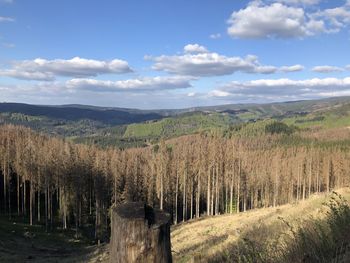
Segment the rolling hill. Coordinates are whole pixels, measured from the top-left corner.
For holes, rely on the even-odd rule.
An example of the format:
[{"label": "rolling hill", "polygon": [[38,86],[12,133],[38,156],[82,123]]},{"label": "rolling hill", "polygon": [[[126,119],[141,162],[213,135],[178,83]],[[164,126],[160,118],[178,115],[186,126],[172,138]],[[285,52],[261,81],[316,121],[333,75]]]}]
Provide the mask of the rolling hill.
[{"label": "rolling hill", "polygon": [[[68,105],[56,106],[34,105],[14,103],[0,103],[0,123],[8,123],[27,126],[35,130],[49,134],[63,136],[79,143],[91,143],[103,146],[134,147],[145,146],[157,141],[161,138],[169,138],[211,130],[235,130],[240,133],[250,133],[254,135],[264,130],[265,125],[275,120],[304,129],[314,127],[329,128],[350,126],[350,97],[341,97],[320,100],[298,101],[263,104],[238,104],[168,110],[143,110],[107,107],[100,107],[81,105]],[[240,126],[242,124],[249,124]]]}]

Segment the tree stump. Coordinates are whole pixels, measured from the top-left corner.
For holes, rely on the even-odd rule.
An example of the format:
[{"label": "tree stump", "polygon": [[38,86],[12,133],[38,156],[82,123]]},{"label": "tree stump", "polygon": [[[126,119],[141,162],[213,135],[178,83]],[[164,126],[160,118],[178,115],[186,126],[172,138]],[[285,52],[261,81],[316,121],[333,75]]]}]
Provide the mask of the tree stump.
[{"label": "tree stump", "polygon": [[162,211],[153,209],[141,202],[130,202],[121,205],[112,210],[111,229],[110,262],[113,263],[172,263],[170,236],[170,215]]}]

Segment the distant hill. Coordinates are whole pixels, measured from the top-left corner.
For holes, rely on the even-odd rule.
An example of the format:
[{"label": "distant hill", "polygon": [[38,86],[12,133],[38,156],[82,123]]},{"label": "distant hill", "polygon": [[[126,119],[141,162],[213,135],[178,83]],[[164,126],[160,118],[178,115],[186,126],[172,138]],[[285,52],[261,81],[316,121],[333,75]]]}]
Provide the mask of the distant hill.
[{"label": "distant hill", "polygon": [[350,97],[339,97],[316,100],[312,100],[292,101],[262,104],[232,104],[213,106],[188,108],[182,109],[164,109],[144,110],[124,108],[108,107],[103,107],[73,104],[69,105],[36,105],[17,103],[0,103],[0,113],[8,112],[11,113],[18,113],[35,116],[42,116],[50,118],[72,120],[90,119],[113,125],[131,123],[135,123],[150,120],[159,119],[166,116],[171,116],[194,112],[224,112],[232,114],[237,114],[247,112],[256,112],[262,115],[271,116],[289,113],[308,112],[325,109],[341,104],[350,103]]},{"label": "distant hill", "polygon": [[163,118],[160,114],[150,112],[150,113],[137,110],[128,109],[108,108],[90,106],[76,105],[51,106],[23,104],[17,103],[0,103],[0,112],[5,113],[18,113],[31,116],[38,116],[56,119],[72,121],[87,120],[91,120],[100,122],[104,124],[115,125],[134,123]]},{"label": "distant hill", "polygon": [[[306,128],[315,126],[326,127],[334,126],[341,127],[350,125],[350,97],[340,97],[317,100],[310,100],[260,104],[236,104],[180,109],[145,110],[81,105],[62,105],[56,106],[23,104],[19,103],[0,103],[0,123],[9,123],[26,126],[38,131],[55,135],[64,136],[80,143],[93,143],[105,146],[113,145],[123,147],[144,146],[163,138],[168,138],[215,129],[227,129],[246,134],[258,134],[264,130],[266,125],[270,123],[272,119],[278,120],[302,128]],[[236,128],[231,127],[241,123],[250,125]]]}]

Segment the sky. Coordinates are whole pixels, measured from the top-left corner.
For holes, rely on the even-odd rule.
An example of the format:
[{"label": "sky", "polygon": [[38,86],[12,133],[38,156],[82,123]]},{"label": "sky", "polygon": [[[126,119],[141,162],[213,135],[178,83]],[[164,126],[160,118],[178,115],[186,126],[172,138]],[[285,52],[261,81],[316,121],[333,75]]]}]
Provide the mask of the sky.
[{"label": "sky", "polygon": [[189,107],[241,103],[262,103],[333,97],[350,95],[350,0],[257,0],[247,1],[225,0],[146,0],[58,0],[0,0],[0,102],[17,102],[48,105],[75,104],[146,109],[185,108]]}]

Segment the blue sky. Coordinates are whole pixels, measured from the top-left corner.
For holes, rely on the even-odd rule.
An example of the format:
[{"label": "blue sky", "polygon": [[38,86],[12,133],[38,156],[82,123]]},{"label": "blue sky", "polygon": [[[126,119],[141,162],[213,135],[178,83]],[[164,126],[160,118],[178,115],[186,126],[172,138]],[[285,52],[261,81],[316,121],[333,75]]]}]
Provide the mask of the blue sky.
[{"label": "blue sky", "polygon": [[104,0],[100,1],[48,1],[0,0],[0,100],[38,104],[69,104],[74,103],[107,106],[149,109],[154,108],[176,108],[233,103],[284,101],[350,95],[350,57],[349,53],[350,35],[350,0],[293,0],[211,1],[207,0],[195,1],[167,1],[163,0],[135,1]]}]

